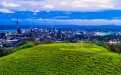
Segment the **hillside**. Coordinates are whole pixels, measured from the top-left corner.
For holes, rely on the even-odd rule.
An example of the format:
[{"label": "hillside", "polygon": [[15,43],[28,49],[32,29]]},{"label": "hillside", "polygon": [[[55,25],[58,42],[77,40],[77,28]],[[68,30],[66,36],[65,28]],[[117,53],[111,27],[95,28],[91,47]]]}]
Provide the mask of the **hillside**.
[{"label": "hillside", "polygon": [[100,74],[105,75],[109,74],[116,75],[121,75],[121,66],[120,61],[121,63],[121,58],[118,54],[109,52],[105,49],[96,45],[92,44],[84,43],[74,43],[76,44],[68,43],[64,43],[60,44],[52,44],[42,45],[36,46],[32,48],[26,49],[21,50],[7,56],[0,58],[0,74],[3,75],[95,75],[93,74],[98,75]]}]

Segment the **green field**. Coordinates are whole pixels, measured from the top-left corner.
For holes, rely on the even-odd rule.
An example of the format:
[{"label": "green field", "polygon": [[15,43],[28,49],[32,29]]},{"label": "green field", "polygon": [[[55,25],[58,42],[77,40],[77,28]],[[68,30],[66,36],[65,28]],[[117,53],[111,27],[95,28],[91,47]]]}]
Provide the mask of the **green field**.
[{"label": "green field", "polygon": [[36,47],[20,50],[9,55],[4,57],[0,58],[0,75],[121,75],[121,56],[119,56],[119,54],[108,52],[105,48],[97,46],[97,45],[85,43],[62,43],[58,44],[50,44],[35,46]]}]

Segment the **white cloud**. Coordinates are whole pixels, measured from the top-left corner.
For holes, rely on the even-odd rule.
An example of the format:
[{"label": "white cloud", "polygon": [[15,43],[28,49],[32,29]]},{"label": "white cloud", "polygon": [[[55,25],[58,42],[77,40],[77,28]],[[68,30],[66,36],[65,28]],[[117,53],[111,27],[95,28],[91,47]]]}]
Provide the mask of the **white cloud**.
[{"label": "white cloud", "polygon": [[113,1],[111,0],[79,0],[83,2],[84,2],[97,3],[109,3]]},{"label": "white cloud", "polygon": [[17,7],[22,6],[20,4],[10,3],[6,2],[2,2],[1,5],[4,7]]},{"label": "white cloud", "polygon": [[[2,6],[2,7],[6,8],[10,10],[19,10],[24,9],[28,11],[31,10],[37,11],[35,10],[40,10],[44,11],[43,10],[47,11],[49,9],[51,11],[55,10],[55,11],[59,10],[60,11],[93,11],[108,10],[116,10],[116,9],[120,10],[121,8],[121,1],[119,0],[15,0],[17,1],[13,0],[4,0],[4,3],[3,0],[0,0],[0,2]],[[14,7],[16,8],[13,8]]]},{"label": "white cloud", "polygon": [[90,7],[88,5],[84,4],[80,5],[82,4],[75,4],[77,5],[73,5],[71,6],[76,8],[77,6],[77,8],[80,7]]},{"label": "white cloud", "polygon": [[[114,19],[110,20],[106,19],[89,19],[91,20],[87,19],[65,19],[67,20],[63,19],[41,19],[43,18],[33,19],[28,18],[24,20],[19,20],[21,21],[34,22],[40,24],[44,23],[45,24],[51,24],[49,25],[54,24],[68,25],[70,24],[75,25],[109,25],[107,24],[112,25],[110,24],[117,25],[121,25],[121,19]],[[16,19],[12,19],[10,20],[14,20]]]},{"label": "white cloud", "polygon": [[72,2],[72,7],[90,7],[88,5],[83,3],[84,2],[79,1],[76,1]]},{"label": "white cloud", "polygon": [[98,6],[101,8],[114,8],[114,6],[102,5]]},{"label": "white cloud", "polygon": [[61,19],[65,18],[69,18],[69,16],[56,16],[53,18],[63,18]]},{"label": "white cloud", "polygon": [[47,8],[51,9],[56,8],[52,5],[46,5],[42,8]]},{"label": "white cloud", "polygon": [[44,20],[42,18],[38,18],[40,19],[36,19],[39,20]]},{"label": "white cloud", "polygon": [[50,0],[47,2],[57,2],[59,0]]},{"label": "white cloud", "polygon": [[60,5],[68,5],[70,3],[66,2],[61,2]]},{"label": "white cloud", "polygon": [[37,15],[37,13],[33,13],[33,15]]},{"label": "white cloud", "polygon": [[0,9],[0,12],[5,13],[14,13],[14,12],[7,9]]},{"label": "white cloud", "polygon": [[31,11],[35,13],[37,13],[41,11],[39,10],[29,10]]},{"label": "white cloud", "polygon": [[49,12],[51,11],[47,11],[45,12]]},{"label": "white cloud", "polygon": [[34,10],[36,11],[32,11],[35,12],[41,12],[38,10]]},{"label": "white cloud", "polygon": [[73,13],[70,12],[64,12],[63,14],[69,15]]},{"label": "white cloud", "polygon": [[18,9],[20,10],[16,10],[19,11],[28,11],[25,9]]}]

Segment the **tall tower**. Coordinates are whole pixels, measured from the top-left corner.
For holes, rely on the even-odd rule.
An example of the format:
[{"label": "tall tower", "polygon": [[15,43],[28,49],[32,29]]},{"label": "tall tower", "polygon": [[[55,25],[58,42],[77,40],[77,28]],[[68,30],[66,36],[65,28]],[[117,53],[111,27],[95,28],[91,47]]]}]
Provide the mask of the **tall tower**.
[{"label": "tall tower", "polygon": [[16,26],[17,24],[17,33],[20,34],[21,34],[21,30],[18,25],[19,24],[18,17],[17,15]]},{"label": "tall tower", "polygon": [[16,22],[17,28],[19,28],[18,23],[19,25],[18,17],[17,15],[17,19]]}]

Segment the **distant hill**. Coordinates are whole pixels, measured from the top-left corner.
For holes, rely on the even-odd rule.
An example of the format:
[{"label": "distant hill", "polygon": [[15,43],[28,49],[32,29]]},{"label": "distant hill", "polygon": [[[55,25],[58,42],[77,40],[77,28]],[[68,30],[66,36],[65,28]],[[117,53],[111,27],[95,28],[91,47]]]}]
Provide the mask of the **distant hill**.
[{"label": "distant hill", "polygon": [[114,29],[121,29],[121,26],[115,25],[99,25],[101,26],[97,25],[97,26],[88,25],[86,26],[80,26],[78,27],[85,28],[101,28]]},{"label": "distant hill", "polygon": [[75,44],[70,43],[66,44],[67,43],[63,43],[59,44],[54,44],[40,45],[33,48],[28,49],[24,49],[16,52],[10,55],[0,58],[0,74],[3,75],[100,75],[109,75],[107,74],[114,75],[121,75],[121,66],[120,61],[121,63],[121,57],[117,54],[109,52],[106,49],[93,44],[83,43],[73,43]]}]

